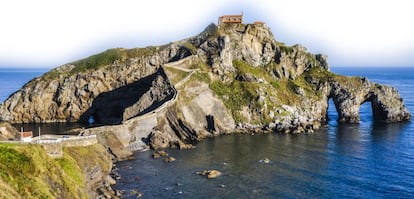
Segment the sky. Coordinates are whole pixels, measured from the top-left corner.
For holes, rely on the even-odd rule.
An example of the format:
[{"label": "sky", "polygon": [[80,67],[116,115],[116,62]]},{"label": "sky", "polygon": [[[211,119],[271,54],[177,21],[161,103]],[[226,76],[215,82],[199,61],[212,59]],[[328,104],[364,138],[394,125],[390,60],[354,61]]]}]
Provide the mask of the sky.
[{"label": "sky", "polygon": [[127,0],[14,0],[0,2],[0,67],[36,67],[51,68],[89,56],[115,47],[131,48],[165,44],[196,35],[212,22],[216,23],[218,16],[226,14],[240,14],[243,10],[245,22],[264,21],[271,29],[276,39],[289,45],[300,44],[306,47],[311,53],[320,53],[328,55],[328,61],[331,66],[414,66],[414,27],[411,22],[414,18],[413,5],[410,0],[276,0],[154,0],[147,1]]}]

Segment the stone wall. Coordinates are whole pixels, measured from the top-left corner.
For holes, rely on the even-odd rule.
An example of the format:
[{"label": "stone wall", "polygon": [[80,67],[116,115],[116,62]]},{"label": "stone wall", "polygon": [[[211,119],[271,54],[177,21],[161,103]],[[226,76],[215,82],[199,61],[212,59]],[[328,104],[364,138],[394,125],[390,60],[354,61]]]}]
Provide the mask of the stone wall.
[{"label": "stone wall", "polygon": [[55,158],[62,158],[63,156],[63,152],[62,145],[59,141],[55,140],[41,140],[41,142],[39,142],[45,150],[50,157]]},{"label": "stone wall", "polygon": [[97,141],[96,135],[91,135],[89,136],[81,136],[66,138],[59,138],[59,139],[63,146],[68,147],[88,146],[91,145],[99,143]]},{"label": "stone wall", "polygon": [[78,136],[65,138],[49,139],[37,140],[37,143],[43,146],[43,147],[49,156],[53,158],[59,158],[63,157],[63,151],[62,147],[83,147],[96,144],[98,143],[97,140],[96,135],[91,135],[89,136]]}]

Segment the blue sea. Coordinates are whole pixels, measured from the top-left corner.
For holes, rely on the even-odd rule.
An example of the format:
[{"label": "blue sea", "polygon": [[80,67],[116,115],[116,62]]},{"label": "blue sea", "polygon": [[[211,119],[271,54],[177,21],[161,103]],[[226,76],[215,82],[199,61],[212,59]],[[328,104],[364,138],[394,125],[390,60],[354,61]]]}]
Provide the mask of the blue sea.
[{"label": "blue sea", "polygon": [[10,95],[18,90],[26,83],[32,79],[39,76],[48,71],[48,69],[24,68],[0,68],[0,103],[1,103],[7,99]]},{"label": "blue sea", "polygon": [[[372,121],[372,112],[369,102],[360,108],[361,124],[341,125],[336,122],[337,114],[332,102],[330,102],[328,126],[312,134],[292,135],[269,134],[257,135],[230,135],[207,139],[198,143],[194,149],[186,150],[168,149],[167,152],[178,160],[167,164],[161,159],[152,159],[151,151],[135,153],[136,160],[117,163],[121,177],[114,188],[123,190],[125,198],[136,198],[137,192],[143,192],[143,198],[414,198],[414,124],[410,122],[390,124],[376,123]],[[400,92],[410,112],[414,114],[414,68],[375,68],[343,67],[330,70],[343,75],[366,76],[370,81],[382,83],[396,87]],[[44,71],[4,71],[0,69],[0,102],[31,78],[39,75]],[[216,179],[209,179],[195,174],[196,172],[215,168],[224,174]],[[259,160],[268,158],[271,163],[266,164]]]}]

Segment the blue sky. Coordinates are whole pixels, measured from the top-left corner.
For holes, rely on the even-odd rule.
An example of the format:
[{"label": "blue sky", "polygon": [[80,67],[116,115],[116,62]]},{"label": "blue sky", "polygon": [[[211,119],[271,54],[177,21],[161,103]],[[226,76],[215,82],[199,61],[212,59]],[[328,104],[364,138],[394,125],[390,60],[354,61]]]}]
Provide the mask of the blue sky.
[{"label": "blue sky", "polygon": [[131,48],[152,45],[160,45],[192,36],[200,32],[209,24],[217,21],[217,17],[224,14],[236,14],[244,11],[246,22],[263,21],[271,28],[276,39],[290,45],[299,43],[307,47],[310,52],[327,54],[330,66],[414,66],[414,28],[411,21],[414,17],[413,6],[409,0],[350,0],[344,1],[322,0],[292,0],[288,1],[274,0],[178,0],[174,1],[158,0],[145,1],[129,0],[83,0],[35,0],[14,0],[0,2],[0,67],[42,67],[51,68],[98,53],[109,48],[120,47]]}]

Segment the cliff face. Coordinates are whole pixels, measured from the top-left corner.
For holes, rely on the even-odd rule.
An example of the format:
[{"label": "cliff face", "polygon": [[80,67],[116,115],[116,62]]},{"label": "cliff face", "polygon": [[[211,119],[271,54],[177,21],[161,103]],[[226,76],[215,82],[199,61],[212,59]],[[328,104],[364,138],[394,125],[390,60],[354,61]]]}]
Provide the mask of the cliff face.
[{"label": "cliff face", "polygon": [[171,45],[166,47],[150,47],[142,49],[112,49],[97,55],[92,56],[87,59],[64,65],[50,71],[44,75],[29,82],[21,89],[9,97],[0,108],[1,111],[0,120],[16,123],[71,122],[76,122],[81,118],[82,114],[92,106],[95,98],[102,94],[129,86],[134,83],[157,72],[160,66],[176,55],[179,49],[176,45]]},{"label": "cliff face", "polygon": [[332,98],[338,111],[339,122],[352,123],[359,123],[359,108],[362,103],[371,102],[375,120],[387,122],[406,121],[411,117],[396,89],[370,82],[364,78],[342,76],[331,73],[324,55],[312,55],[301,45],[289,46],[275,40],[269,28],[263,24],[224,24],[219,27],[212,24],[205,31],[194,37],[163,46],[138,49],[112,49],[79,61],[56,68],[45,75],[30,82],[8,99],[1,108],[0,120],[14,122],[26,122],[87,121],[91,116],[102,124],[122,124],[89,129],[82,132],[86,134],[97,134],[102,133],[115,136],[123,148],[136,149],[145,142],[155,148],[175,146],[183,147],[209,136],[240,131],[274,131],[286,133],[310,132],[319,128],[326,119],[328,99]]},{"label": "cliff face", "polygon": [[19,138],[20,136],[19,132],[12,126],[8,123],[0,123],[0,141],[7,140],[14,140]]},{"label": "cliff face", "polygon": [[44,149],[39,145],[4,144],[0,143],[0,194],[1,198],[97,198],[96,189],[110,182],[109,175],[112,165],[110,156],[102,145],[97,144],[86,147],[77,147],[65,148],[63,158],[55,159],[49,157]]}]

